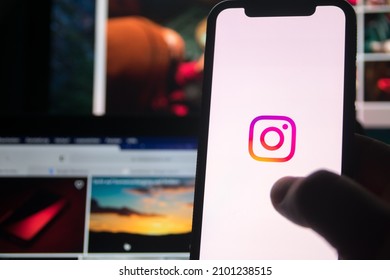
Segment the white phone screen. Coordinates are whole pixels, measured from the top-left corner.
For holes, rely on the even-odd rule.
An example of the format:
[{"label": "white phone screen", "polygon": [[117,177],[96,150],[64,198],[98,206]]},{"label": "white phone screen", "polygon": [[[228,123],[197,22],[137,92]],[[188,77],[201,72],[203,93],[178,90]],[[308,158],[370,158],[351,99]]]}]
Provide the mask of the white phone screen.
[{"label": "white phone screen", "polygon": [[207,160],[204,193],[200,255],[200,259],[336,259],[338,254],[324,239],[311,230],[295,225],[275,211],[270,200],[270,190],[274,182],[282,176],[305,176],[319,168],[341,173],[343,122],[344,69],[346,19],[342,9],[332,6],[318,6],[314,14],[306,16],[266,17],[248,17],[243,8],[230,8],[224,10],[217,16],[212,81]]}]

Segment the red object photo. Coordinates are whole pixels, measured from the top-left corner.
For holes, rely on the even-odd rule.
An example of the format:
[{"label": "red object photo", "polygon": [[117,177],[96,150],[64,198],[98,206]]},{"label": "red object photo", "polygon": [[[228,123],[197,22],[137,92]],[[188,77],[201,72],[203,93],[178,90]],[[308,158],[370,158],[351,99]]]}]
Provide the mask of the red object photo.
[{"label": "red object photo", "polygon": [[53,194],[40,192],[35,194],[32,198],[12,213],[8,219],[4,222],[3,231],[15,237],[24,241],[31,241],[35,237],[63,210],[66,205],[66,199],[65,199]]}]

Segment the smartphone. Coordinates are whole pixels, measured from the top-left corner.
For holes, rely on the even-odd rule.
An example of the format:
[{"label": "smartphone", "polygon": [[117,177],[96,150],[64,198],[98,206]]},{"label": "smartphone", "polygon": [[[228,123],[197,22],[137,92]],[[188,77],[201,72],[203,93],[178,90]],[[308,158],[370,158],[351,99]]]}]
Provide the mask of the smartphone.
[{"label": "smartphone", "polygon": [[337,259],[337,252],[312,230],[295,225],[276,212],[271,203],[270,190],[274,182],[284,176],[305,176],[319,169],[326,169],[340,174],[349,172],[348,156],[352,145],[353,127],[355,122],[354,105],[356,86],[356,17],[353,7],[344,0],[248,1],[223,1],[214,7],[208,16],[205,59],[204,86],[194,205],[193,234],[190,259]]}]

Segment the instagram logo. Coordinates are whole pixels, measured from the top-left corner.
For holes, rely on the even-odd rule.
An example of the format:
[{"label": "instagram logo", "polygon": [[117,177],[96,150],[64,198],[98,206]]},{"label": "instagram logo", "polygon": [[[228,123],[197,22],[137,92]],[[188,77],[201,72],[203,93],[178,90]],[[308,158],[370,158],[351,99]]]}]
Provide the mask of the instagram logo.
[{"label": "instagram logo", "polygon": [[296,136],[296,126],[294,122],[291,118],[284,116],[258,116],[250,123],[249,142],[249,152],[252,158],[258,161],[273,162],[285,162],[290,160],[293,156],[295,152]]}]

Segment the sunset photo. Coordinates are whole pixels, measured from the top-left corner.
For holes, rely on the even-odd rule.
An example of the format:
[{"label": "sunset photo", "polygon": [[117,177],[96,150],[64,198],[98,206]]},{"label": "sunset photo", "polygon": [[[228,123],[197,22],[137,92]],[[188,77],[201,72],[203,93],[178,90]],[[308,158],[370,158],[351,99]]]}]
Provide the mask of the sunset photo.
[{"label": "sunset photo", "polygon": [[[151,251],[165,250],[172,251],[186,251],[188,244],[181,249],[176,246],[180,245],[179,240],[167,243],[167,239],[179,239],[188,238],[191,231],[194,188],[194,178],[122,178],[98,177],[93,179],[92,186],[89,229],[90,233],[89,245],[92,252],[109,251]],[[107,241],[102,242],[102,238]]]}]

